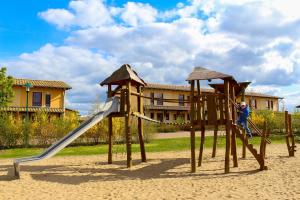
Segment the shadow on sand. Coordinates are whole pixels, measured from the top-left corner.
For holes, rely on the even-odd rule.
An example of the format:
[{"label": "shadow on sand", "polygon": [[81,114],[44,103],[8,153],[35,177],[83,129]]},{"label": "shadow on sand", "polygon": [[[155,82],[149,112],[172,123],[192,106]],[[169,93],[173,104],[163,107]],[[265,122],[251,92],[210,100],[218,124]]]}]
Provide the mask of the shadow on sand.
[{"label": "shadow on sand", "polygon": [[[154,160],[150,160],[145,164],[141,164],[139,160],[133,160],[133,164],[139,168],[130,170],[126,168],[126,161],[115,161],[112,166],[107,164],[106,162],[99,162],[95,165],[106,165],[105,168],[95,168],[95,166],[91,167],[79,165],[73,165],[69,166],[61,165],[35,166],[25,165],[21,167],[21,180],[23,171],[30,172],[31,176],[34,180],[75,185],[87,182],[129,180],[142,180],[168,178],[178,178],[187,177],[195,179],[201,179],[224,178],[239,176],[244,176],[254,174],[260,172],[259,170],[232,172],[225,175],[223,169],[207,170],[202,170],[199,167],[197,173],[190,173],[190,168],[185,164],[189,163],[189,158],[178,158],[176,159],[163,159],[155,160],[159,163],[150,163]],[[15,180],[13,173],[13,167],[10,165],[0,165],[0,172],[8,171],[7,175],[0,175],[0,181],[8,181]],[[210,170],[211,172],[207,174]]]}]

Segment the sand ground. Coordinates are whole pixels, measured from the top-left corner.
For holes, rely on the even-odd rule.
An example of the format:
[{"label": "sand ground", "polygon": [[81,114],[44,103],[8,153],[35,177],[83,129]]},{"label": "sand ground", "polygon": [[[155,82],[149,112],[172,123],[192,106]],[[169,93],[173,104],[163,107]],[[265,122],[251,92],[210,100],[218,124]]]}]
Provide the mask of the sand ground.
[{"label": "sand ground", "polygon": [[56,157],[35,163],[27,164],[21,167],[21,180],[14,180],[12,174],[12,160],[0,160],[0,199],[6,200],[11,199],[42,199],[46,200],[73,199],[166,199],[257,199],[300,199],[300,158],[298,154],[292,158],[287,157],[287,150],[285,145],[269,145],[267,149],[267,164],[270,170],[264,171],[257,170],[259,166],[255,159],[248,153],[246,159],[239,159],[239,168],[231,168],[231,173],[224,175],[224,150],[219,148],[216,159],[210,158],[211,149],[205,149],[203,164],[195,174],[190,174],[189,151],[154,153],[147,153],[148,163],[140,163],[138,154],[133,154],[134,164],[131,170],[125,168],[126,155],[114,155],[114,164],[106,165],[106,155],[96,156]]}]

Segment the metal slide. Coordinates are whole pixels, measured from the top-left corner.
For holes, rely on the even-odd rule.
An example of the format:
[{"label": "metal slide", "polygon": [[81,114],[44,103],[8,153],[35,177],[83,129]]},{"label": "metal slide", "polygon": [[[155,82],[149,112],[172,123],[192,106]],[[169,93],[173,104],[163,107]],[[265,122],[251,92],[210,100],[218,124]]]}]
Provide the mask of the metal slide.
[{"label": "metal slide", "polygon": [[108,99],[101,110],[81,124],[81,125],[61,139],[52,145],[42,153],[40,155],[31,157],[22,158],[16,159],[14,160],[15,176],[19,177],[19,175],[20,169],[19,164],[41,160],[52,157],[53,156],[68,145],[73,141],[83,134],[89,129],[106,117],[111,113],[120,111],[119,110],[119,98],[115,97]]}]

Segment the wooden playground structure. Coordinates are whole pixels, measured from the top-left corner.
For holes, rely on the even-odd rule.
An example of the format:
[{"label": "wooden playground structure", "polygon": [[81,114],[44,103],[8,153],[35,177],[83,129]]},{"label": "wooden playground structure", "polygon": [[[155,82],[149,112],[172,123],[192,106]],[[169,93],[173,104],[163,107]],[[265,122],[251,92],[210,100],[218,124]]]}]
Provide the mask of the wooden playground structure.
[{"label": "wooden playground structure", "polygon": [[[195,129],[201,129],[201,135],[198,162],[198,166],[201,166],[202,162],[206,126],[211,126],[215,127],[212,157],[215,157],[216,152],[218,128],[220,126],[224,126],[226,131],[225,169],[225,173],[230,173],[230,156],[232,156],[233,163],[233,167],[238,167],[237,148],[236,137],[240,138],[243,144],[243,158],[246,158],[246,150],[247,148],[257,161],[259,165],[259,170],[267,170],[265,163],[266,145],[271,143],[268,137],[270,133],[265,122],[262,132],[251,120],[247,121],[252,128],[261,138],[259,150],[249,143],[244,130],[236,125],[238,104],[237,103],[237,97],[240,96],[243,101],[245,90],[250,82],[246,82],[238,83],[233,76],[199,67],[196,67],[187,79],[190,85],[190,100],[184,102],[190,104],[190,122],[182,124],[170,123],[179,126],[189,127],[190,131],[191,161],[191,172],[196,172],[196,158],[195,135]],[[143,135],[143,120],[146,120],[157,123],[165,123],[154,120],[145,116],[143,109],[143,99],[148,97],[143,95],[143,88],[146,84],[128,64],[124,64],[101,83],[100,86],[107,85],[108,87],[107,97],[120,96],[120,112],[111,114],[109,117],[108,164],[112,163],[112,147],[113,117],[125,117],[125,123],[126,146],[127,156],[127,168],[132,167],[131,134],[131,122],[135,116],[138,121],[138,132],[141,155],[141,161],[146,162],[146,154]],[[286,111],[286,141],[290,156],[294,156],[295,144],[291,126],[291,117]],[[206,80],[210,82],[213,78],[223,80],[223,84],[209,84],[215,89],[215,93],[209,94],[205,93],[201,93],[200,82]],[[177,103],[179,99],[163,99],[164,102],[170,102]],[[137,98],[137,105],[132,105],[132,98]]]}]

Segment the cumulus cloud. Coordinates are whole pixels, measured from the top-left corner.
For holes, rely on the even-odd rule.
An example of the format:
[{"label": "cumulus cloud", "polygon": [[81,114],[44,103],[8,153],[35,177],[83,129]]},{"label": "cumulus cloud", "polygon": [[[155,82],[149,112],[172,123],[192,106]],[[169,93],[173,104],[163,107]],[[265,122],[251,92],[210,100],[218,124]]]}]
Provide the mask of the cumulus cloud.
[{"label": "cumulus cloud", "polygon": [[125,4],[124,8],[121,12],[121,19],[127,24],[131,26],[136,26],[140,24],[150,23],[155,21],[158,13],[157,10],[148,4],[137,3],[131,2],[129,2]]},{"label": "cumulus cloud", "polygon": [[[79,106],[83,111],[91,101],[92,95],[96,91],[104,96],[104,91],[99,89],[97,83],[119,66],[124,63],[132,64],[137,71],[146,81],[165,83],[184,84],[187,76],[195,66],[201,66],[233,75],[240,81],[252,81],[252,87],[270,94],[281,96],[282,88],[295,84],[299,84],[300,68],[300,13],[296,8],[295,1],[289,0],[285,1],[277,0],[258,1],[254,0],[231,1],[227,0],[192,0],[185,3],[179,3],[172,9],[163,11],[148,4],[132,2],[128,2],[119,7],[110,6],[105,0],[80,0],[70,2],[67,8],[49,9],[38,14],[43,19],[61,29],[66,29],[69,34],[63,46],[55,46],[48,44],[33,52],[20,55],[19,59],[9,63],[11,72],[15,75],[37,77],[48,79],[63,79],[74,87],[70,93],[69,104]],[[288,99],[296,96],[287,95]],[[35,70],[36,66],[40,70]]]},{"label": "cumulus cloud", "polygon": [[32,53],[25,53],[21,55],[18,60],[4,63],[8,68],[8,73],[15,77],[22,78],[49,80],[61,80],[72,86],[72,89],[67,92],[68,102],[67,106],[75,109],[79,109],[82,113],[87,113],[90,105],[96,98],[100,98],[103,102],[105,98],[105,89],[100,87],[99,83],[110,74],[112,70],[117,68],[119,64],[115,62],[114,58],[110,58],[102,55],[102,54],[78,47],[70,46],[62,46],[56,47],[50,44],[47,44],[38,50]]},{"label": "cumulus cloud", "polygon": [[42,18],[48,22],[53,24],[61,28],[69,27],[73,26],[77,26],[85,28],[88,27],[98,27],[111,24],[113,21],[110,12],[104,4],[102,0],[74,0],[69,3],[68,9],[48,9],[47,11],[39,12],[38,15]]}]

